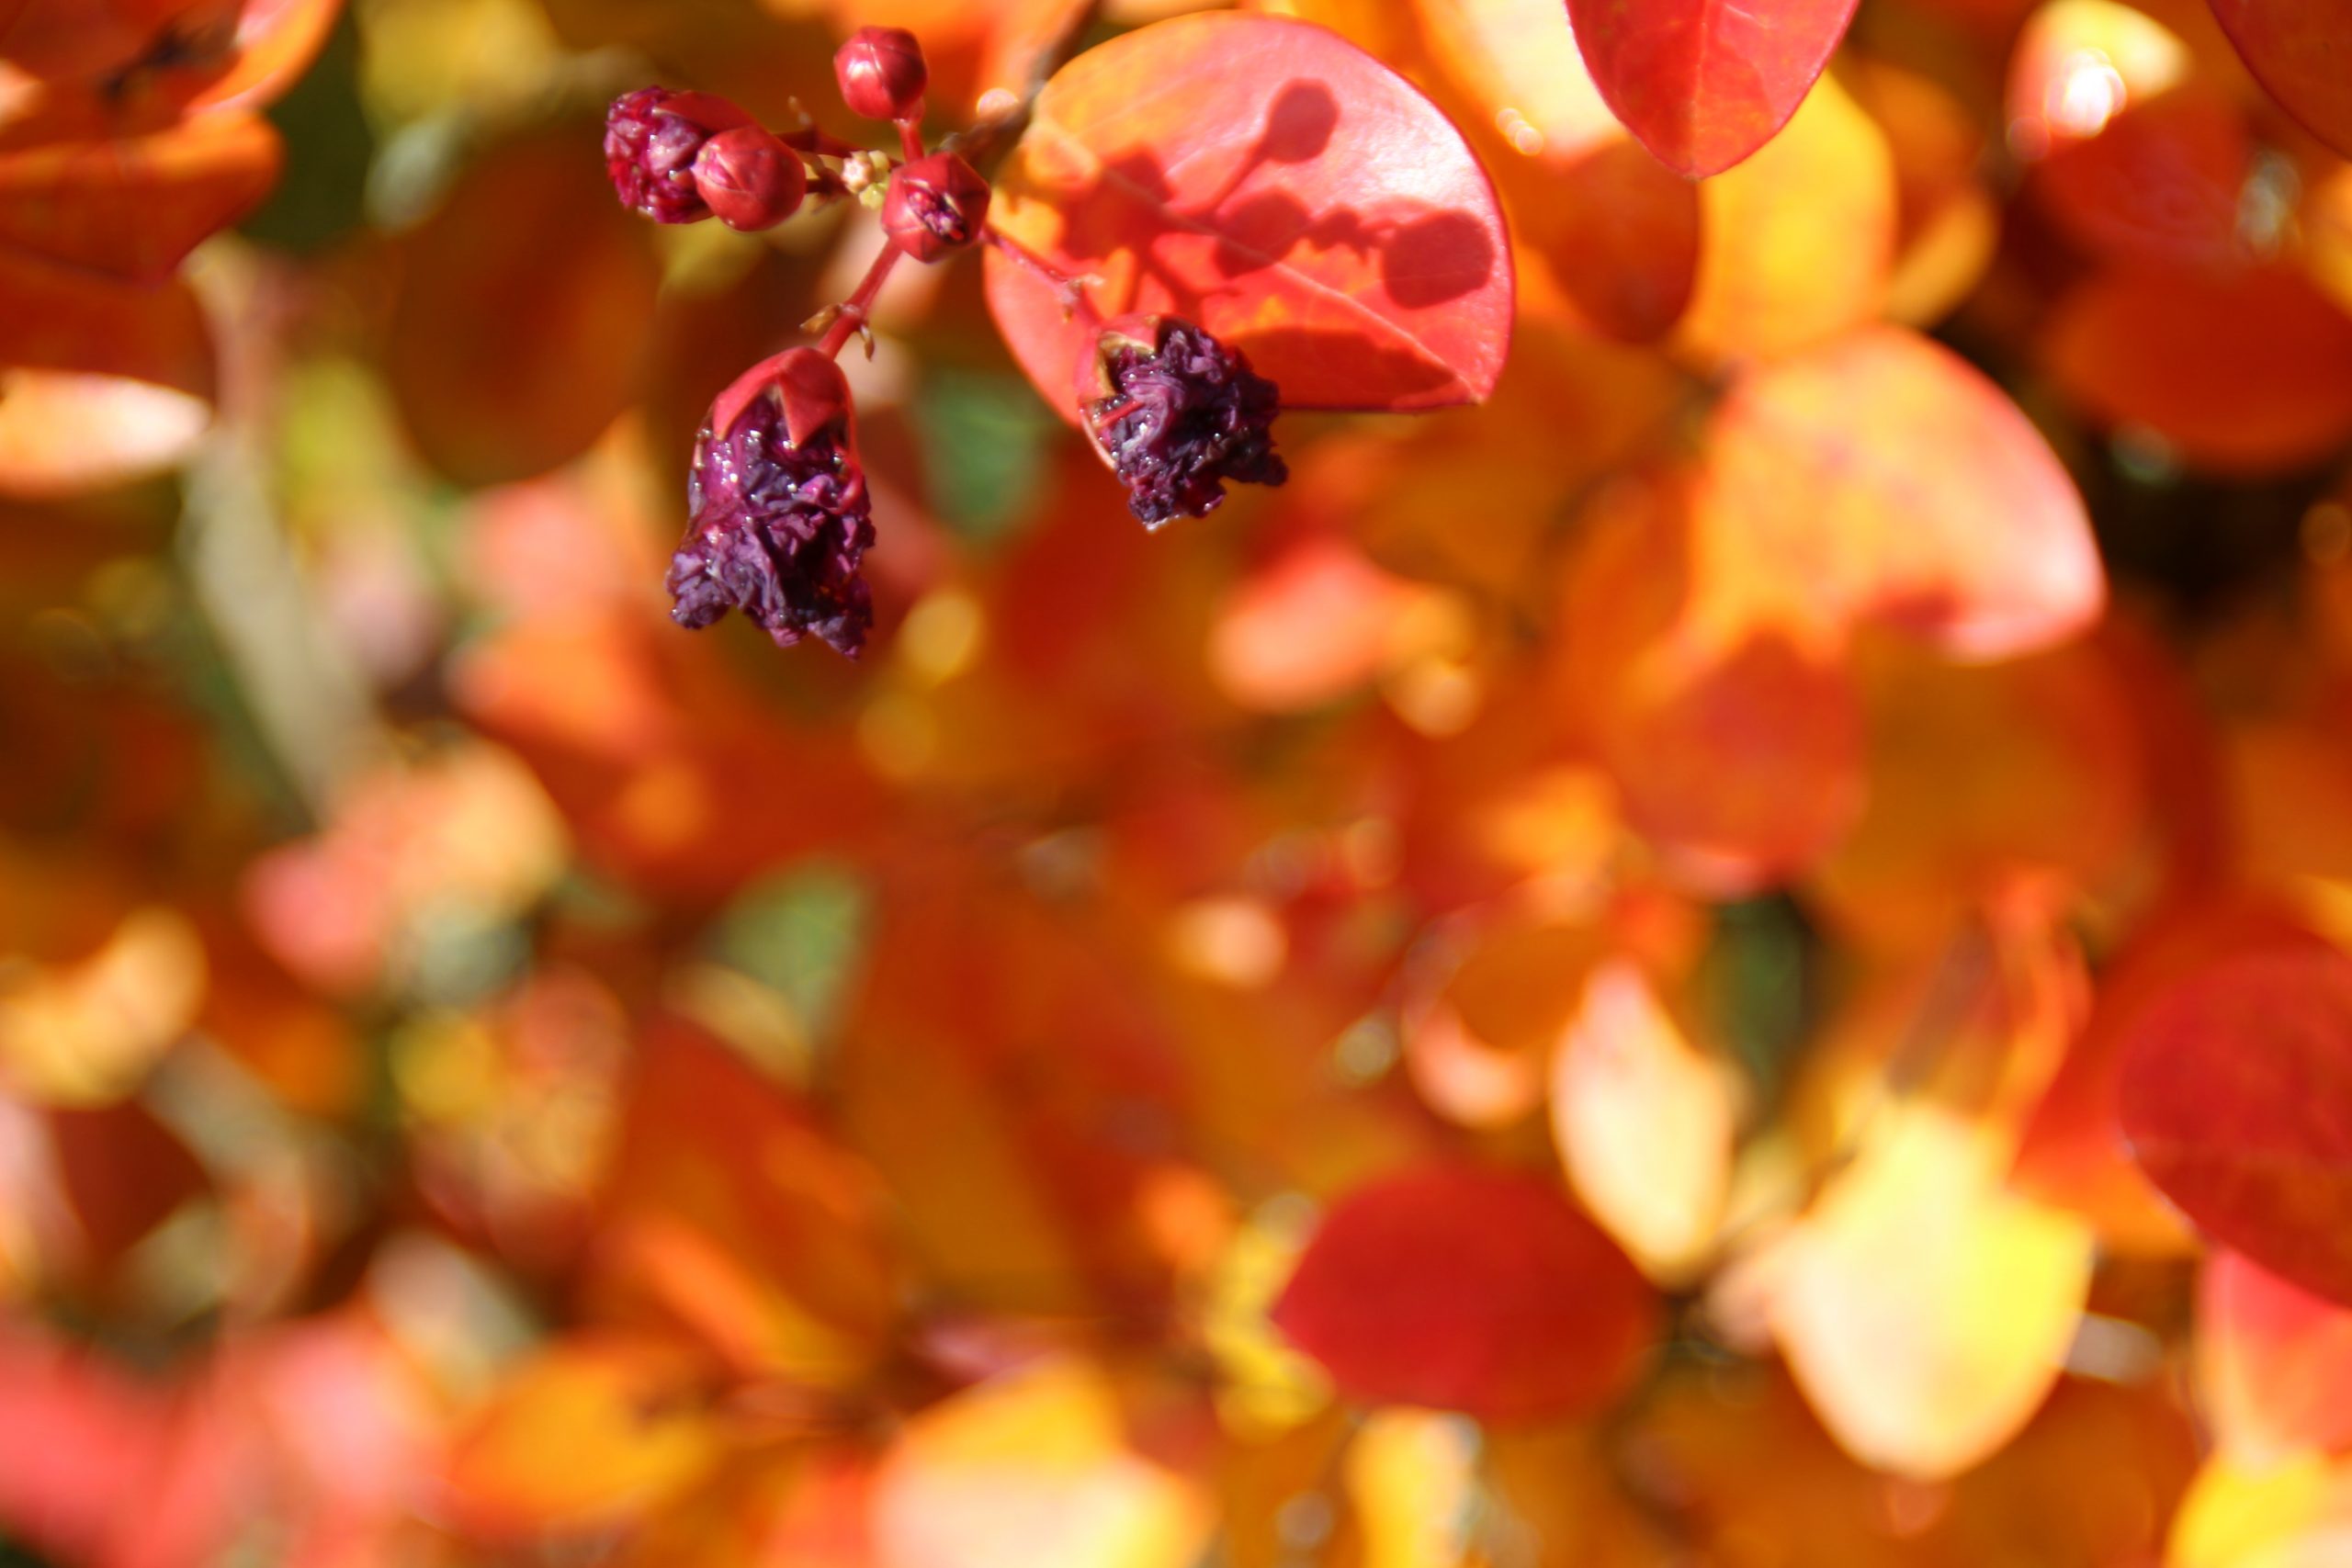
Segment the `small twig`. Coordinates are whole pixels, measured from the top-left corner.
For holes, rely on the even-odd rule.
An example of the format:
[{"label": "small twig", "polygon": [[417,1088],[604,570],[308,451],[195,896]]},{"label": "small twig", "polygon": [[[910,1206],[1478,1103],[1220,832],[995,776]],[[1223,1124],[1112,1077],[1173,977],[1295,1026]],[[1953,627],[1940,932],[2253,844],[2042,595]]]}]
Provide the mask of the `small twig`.
[{"label": "small twig", "polygon": [[872,305],[903,252],[895,243],[887,243],[848,300],[812,318],[806,330],[815,331],[821,324],[825,333],[817,347],[829,357],[836,358],[853,334],[862,337],[870,358],[873,352],[873,339],[867,323]]},{"label": "small twig", "polygon": [[1094,319],[1100,314],[1084,291],[1103,286],[1104,279],[1094,274],[1069,275],[991,224],[982,229],[983,241],[1054,287],[1060,299],[1065,321],[1081,312]]}]

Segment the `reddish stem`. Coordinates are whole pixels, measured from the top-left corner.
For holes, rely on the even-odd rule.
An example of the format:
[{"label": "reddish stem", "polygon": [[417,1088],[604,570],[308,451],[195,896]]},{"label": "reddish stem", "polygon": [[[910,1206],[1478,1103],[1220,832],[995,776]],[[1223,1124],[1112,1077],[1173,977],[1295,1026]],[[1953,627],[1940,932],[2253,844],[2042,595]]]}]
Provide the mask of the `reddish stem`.
[{"label": "reddish stem", "polygon": [[837,158],[847,158],[860,153],[864,149],[836,138],[812,125],[797,130],[775,133],[786,145],[799,151]]},{"label": "reddish stem", "polygon": [[849,299],[838,307],[838,315],[818,345],[820,352],[835,359],[847,342],[866,321],[871,308],[885,281],[903,253],[895,243],[888,243],[880,252]]},{"label": "reddish stem", "polygon": [[923,110],[919,103],[911,115],[895,121],[899,136],[903,160],[908,163],[915,162],[926,155],[921,134],[921,126]]},{"label": "reddish stem", "polygon": [[1086,283],[1098,280],[1073,276],[991,225],[983,227],[982,239],[1012,259],[1016,264],[1045,279],[1057,290],[1068,314],[1082,316],[1090,321],[1100,321],[1098,310],[1085,292]]}]

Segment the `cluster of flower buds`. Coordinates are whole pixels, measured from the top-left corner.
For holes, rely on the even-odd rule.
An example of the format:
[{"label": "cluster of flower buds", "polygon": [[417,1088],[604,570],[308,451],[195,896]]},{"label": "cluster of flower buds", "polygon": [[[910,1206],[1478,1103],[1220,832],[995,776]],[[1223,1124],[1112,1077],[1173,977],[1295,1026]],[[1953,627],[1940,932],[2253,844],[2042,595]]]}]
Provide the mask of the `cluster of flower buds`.
[{"label": "cluster of flower buds", "polygon": [[[810,125],[779,137],[725,98],[649,86],[616,100],[607,116],[605,153],[620,200],[654,221],[684,224],[714,216],[739,231],[769,229],[798,210],[812,189],[878,205],[888,244],[851,299],[811,318],[820,344],[789,350],[753,367],[718,398],[695,445],[689,496],[690,521],[666,579],[679,625],[700,629],[737,609],[786,647],[812,636],[854,657],[873,621],[861,560],[874,539],[869,496],[855,448],[850,392],[835,358],[852,336],[866,335],[866,313],[892,265],[903,258],[932,264],[969,247],[985,236],[991,189],[960,155],[925,150],[920,134],[929,78],[919,42],[902,28],[865,28],[835,56],[836,86],[852,112],[897,126],[903,163],[830,138]],[[1280,402],[1275,384],[1253,373],[1246,357],[1193,323],[1170,317],[1125,316],[1098,333],[1080,365],[1076,405],[1097,448],[1128,489],[1132,512],[1152,529],[1179,515],[1202,516],[1222,502],[1227,481],[1280,485],[1288,475],[1268,431]],[[1059,283],[1072,310],[1084,305],[1080,283],[1026,258]]]},{"label": "cluster of flower buds", "polygon": [[1177,516],[1203,516],[1223,502],[1227,481],[1280,486],[1288,477],[1286,464],[1273,450],[1270,426],[1280,407],[1276,384],[1253,373],[1246,356],[1187,321],[1167,316],[1133,315],[1112,321],[1103,328],[1077,367],[1078,402],[1098,451],[1128,489],[1133,514],[1154,531]]},{"label": "cluster of flower buds", "polygon": [[752,232],[781,224],[801,207],[808,184],[808,169],[800,155],[729,101],[710,95],[648,87],[616,99],[607,114],[605,151],[609,173],[624,205],[661,223],[688,223],[715,216],[731,228]]}]

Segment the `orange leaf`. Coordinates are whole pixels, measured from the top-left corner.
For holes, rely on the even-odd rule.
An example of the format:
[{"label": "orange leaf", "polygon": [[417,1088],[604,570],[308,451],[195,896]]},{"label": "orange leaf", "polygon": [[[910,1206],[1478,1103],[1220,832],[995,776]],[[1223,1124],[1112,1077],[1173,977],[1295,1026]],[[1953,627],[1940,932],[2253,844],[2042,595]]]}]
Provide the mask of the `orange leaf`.
[{"label": "orange leaf", "polygon": [[1506,1126],[1532,1111],[1543,1100],[1546,1061],[1576,1009],[1582,983],[1597,954],[1597,937],[1582,928],[1522,919],[1502,920],[1477,934],[1476,946],[1449,975],[1432,976],[1427,995],[1419,985],[1408,992],[1402,1014],[1404,1066],[1422,1100],[1449,1120],[1472,1127]]},{"label": "orange leaf", "polygon": [[1707,545],[1737,564],[1721,570],[1751,578],[1755,592],[1790,605],[1897,626],[1962,659],[1998,659],[2055,643],[2094,622],[2105,599],[2102,570],[2082,502],[2049,445],[1996,387],[1950,352],[1905,329],[1866,332],[1798,360],[1758,371],[1736,386],[1709,425],[1706,477]]},{"label": "orange leaf", "polygon": [[237,25],[234,59],[228,68],[195,90],[184,107],[190,113],[235,107],[259,110],[283,95],[311,63],[326,41],[341,8],[342,0],[245,0]]},{"label": "orange leaf", "polygon": [[1693,525],[1683,487],[1667,479],[1614,486],[1598,500],[1566,596],[1560,673],[1566,703],[1582,718],[1600,758],[1618,784],[1626,819],[1670,853],[1683,877],[1711,890],[1746,891],[1787,877],[1810,864],[1849,829],[1862,803],[1861,718],[1852,681],[1817,630],[1758,617],[1726,603],[1738,587],[1694,558]]},{"label": "orange leaf", "polygon": [[1572,1207],[1553,1181],[1524,1172],[1433,1164],[1395,1175],[1351,1192],[1331,1208],[1272,1314],[1277,1327],[1329,1370],[1342,1389],[1362,1399],[1458,1409],[1487,1420],[1510,1421],[1594,1412],[1623,1393],[1645,1359],[1656,1332],[1657,1303],[1638,1272],[1609,1239]]},{"label": "orange leaf", "polygon": [[1922,327],[1942,318],[1972,293],[1994,255],[2001,215],[1980,173],[1984,161],[1985,139],[1971,111],[1928,75],[1877,60],[1859,63],[1850,79],[1855,92],[1885,138],[1894,158],[1897,190],[1896,262],[1887,286],[1886,309],[1891,319]]},{"label": "orange leaf", "polygon": [[1589,78],[1557,0],[1418,0],[1431,52],[1492,121],[1508,151],[1494,169],[1509,207],[1514,237],[1543,258],[1579,317],[1601,333],[1631,342],[1648,342],[1668,333],[1689,301],[1695,280],[1701,243],[1700,190],[1648,156],[1618,123]]},{"label": "orange leaf", "polygon": [[2222,275],[2122,269],[2092,278],[2065,298],[2052,312],[2043,343],[2051,378],[2096,421],[2108,426],[2142,426],[2169,445],[2187,464],[2225,474],[2256,475],[2315,462],[2352,437],[2352,319],[2300,275],[2278,267]]},{"label": "orange leaf", "polygon": [[214,370],[211,346],[201,309],[184,284],[145,289],[0,249],[0,493],[39,499],[150,474],[180,459],[210,423]]},{"label": "orange leaf", "polygon": [[2338,152],[2352,157],[2352,4],[2345,0],[2210,0],[2212,10],[2250,70],[2266,89],[2304,126]]},{"label": "orange leaf", "polygon": [[1318,536],[1303,539],[1239,582],[1218,608],[1208,648],[1209,667],[1219,686],[1238,704],[1257,712],[1291,712],[1309,709],[1348,695],[1420,652],[1446,620],[1443,593],[1386,572],[1340,538]]},{"label": "orange leaf", "polygon": [[2150,765],[2136,744],[2128,677],[2086,640],[1985,666],[1957,666],[1915,646],[1886,639],[1871,645],[1858,668],[1868,722],[1871,794],[1860,821],[1821,868],[1815,885],[1849,930],[1863,941],[1946,930],[1951,921],[2018,886],[2077,892],[2111,886],[2133,862],[2148,816]]},{"label": "orange leaf", "polygon": [[1569,0],[1568,13],[1588,64],[1611,108],[1659,160],[1690,178],[1714,175],[1743,161],[1770,141],[1795,112],[1839,43],[1855,8],[1855,0],[1783,0],[1768,6],[1746,6],[1724,0]]},{"label": "orange leaf", "polygon": [[2149,1007],[2127,1048],[2121,1093],[2121,1122],[2136,1159],[2160,1190],[2210,1234],[2288,1280],[2336,1303],[2352,1304],[2352,1121],[2343,1111],[2352,1100],[2352,960],[2334,950],[2302,949],[2240,955],[2211,965]]},{"label": "orange leaf", "polygon": [[405,278],[390,324],[387,373],[407,424],[429,460],[460,482],[481,484],[537,475],[582,452],[627,405],[651,332],[658,271],[643,225],[617,205],[599,162],[579,154],[574,127],[496,149],[468,172],[441,210],[411,239]]},{"label": "orange leaf", "polygon": [[2199,1380],[2220,1448],[2233,1460],[2257,1467],[2273,1464],[2310,1449],[2343,1453],[2352,1444],[2352,1311],[2312,1296],[2234,1252],[2221,1250],[2207,1260],[2200,1279],[2196,1341]]},{"label": "orange leaf", "polygon": [[897,1282],[879,1237],[879,1193],[871,1173],[824,1134],[797,1100],[729,1052],[674,1021],[663,1021],[644,1043],[620,1151],[605,1201],[615,1222],[603,1261],[616,1296],[644,1300],[699,1335],[731,1363],[762,1372],[781,1371],[802,1382],[839,1383],[862,1371],[892,1316]]},{"label": "orange leaf", "polygon": [[170,276],[194,245],[253,210],[275,183],[282,158],[277,135],[266,122],[241,113],[191,119],[153,134],[108,141],[42,145],[0,155],[0,243],[51,259],[153,284]]},{"label": "orange leaf", "polygon": [[240,0],[18,0],[0,10],[0,58],[37,76],[97,80],[169,39],[196,44],[222,38],[238,9]]},{"label": "orange leaf", "polygon": [[1701,186],[1702,234],[1696,285],[1673,342],[1698,358],[1729,361],[1777,357],[1822,342],[1877,318],[1886,299],[1898,218],[1898,197],[1893,159],[1885,136],[1834,78],[1822,80],[1783,131],[1757,157]]},{"label": "orange leaf", "polygon": [[332,29],[342,0],[17,0],[0,6],[0,57],[57,88],[43,114],[83,125],[124,115],[158,123],[174,116],[229,108],[260,109],[283,94],[312,62]]},{"label": "orange leaf", "polygon": [[[1102,278],[1089,296],[1103,317],[1137,310],[1182,315],[1245,352],[1292,408],[1424,409],[1481,400],[1492,389],[1509,350],[1514,293],[1509,244],[1491,185],[1453,124],[1403,79],[1335,34],[1282,18],[1215,12],[1176,18],[1122,37],[1075,60],[1040,95],[1031,126],[999,177],[994,225],[1062,271]],[[1086,314],[1067,320],[1054,288],[994,251],[987,257],[989,301],[1010,346],[1050,406],[1074,416],[1073,373],[1093,333]]]},{"label": "orange leaf", "polygon": [[2048,219],[2082,246],[2104,255],[2204,265],[2228,263],[2238,254],[2242,192],[2253,171],[2253,137],[2236,101],[2216,83],[2192,74],[2195,62],[2186,41],[2158,20],[2116,0],[2052,0],[2030,17],[2013,52],[2006,108],[2011,143],[2028,162],[2039,161],[2030,186]]},{"label": "orange leaf", "polygon": [[688,1357],[654,1342],[614,1337],[583,1337],[558,1343],[515,1371],[458,1432],[449,1450],[447,1479],[454,1504],[469,1526],[496,1534],[588,1531],[625,1524],[673,1499],[707,1472],[719,1455],[718,1436],[702,1405],[698,1369]]}]

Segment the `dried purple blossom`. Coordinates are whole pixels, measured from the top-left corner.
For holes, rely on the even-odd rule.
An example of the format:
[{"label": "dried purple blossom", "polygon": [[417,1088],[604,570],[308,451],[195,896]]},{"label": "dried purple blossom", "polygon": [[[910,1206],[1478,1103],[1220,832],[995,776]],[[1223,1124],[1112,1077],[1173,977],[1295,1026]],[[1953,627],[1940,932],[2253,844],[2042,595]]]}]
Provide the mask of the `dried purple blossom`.
[{"label": "dried purple blossom", "polygon": [[831,360],[804,346],[759,366],[718,400],[697,444],[689,490],[691,522],[666,577],[675,622],[693,630],[707,626],[731,609],[740,610],[785,648],[812,635],[854,658],[872,622],[870,592],[859,571],[864,553],[874,542],[870,499],[852,438],[847,389]]},{"label": "dried purple blossom", "polygon": [[971,244],[979,235],[990,204],[990,186],[962,158],[951,153],[934,153],[905,164],[893,175],[882,211],[882,225],[900,249],[919,261],[930,263]]},{"label": "dried purple blossom", "polygon": [[1286,465],[1272,448],[1270,425],[1280,406],[1276,384],[1252,372],[1247,357],[1193,323],[1176,318],[1126,317],[1105,327],[1080,372],[1081,407],[1089,432],[1130,493],[1130,511],[1149,528],[1156,529],[1177,516],[1203,516],[1222,503],[1227,481],[1280,486],[1289,478]]},{"label": "dried purple blossom", "polygon": [[706,142],[717,132],[752,124],[751,117],[730,102],[706,94],[674,92],[656,86],[640,89],[616,99],[608,109],[605,146],[608,172],[623,205],[660,223],[689,223],[710,216],[710,209],[695,181],[695,164]]}]

